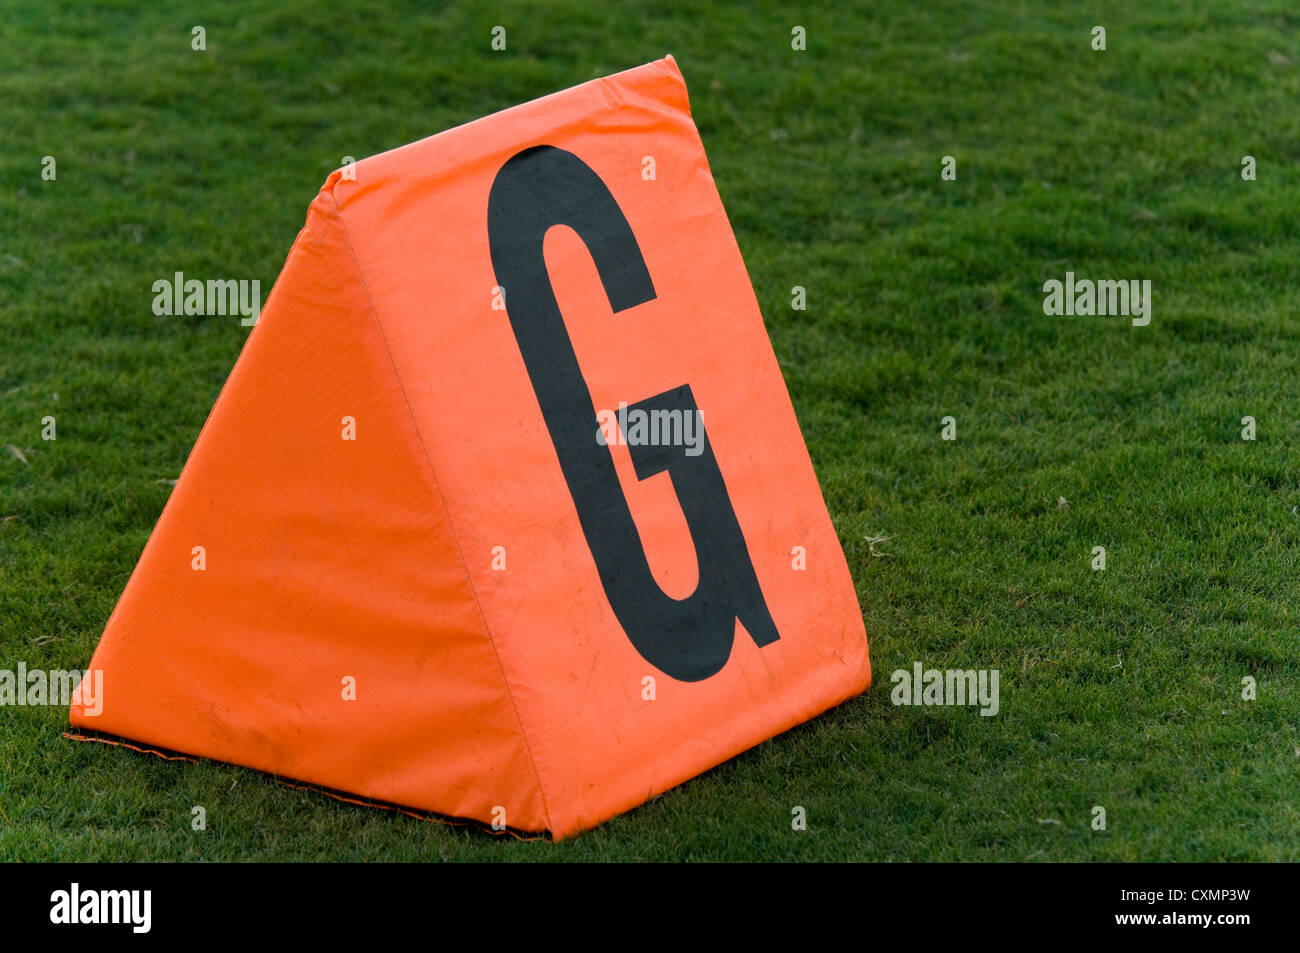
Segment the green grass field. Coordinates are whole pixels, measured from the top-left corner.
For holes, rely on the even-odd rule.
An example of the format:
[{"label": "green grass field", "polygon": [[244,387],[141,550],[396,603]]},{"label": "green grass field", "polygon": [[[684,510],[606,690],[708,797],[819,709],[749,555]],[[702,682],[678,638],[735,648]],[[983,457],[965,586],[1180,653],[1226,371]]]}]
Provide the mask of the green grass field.
[{"label": "green grass field", "polygon": [[[0,708],[0,859],[1003,860],[1300,860],[1300,584],[1300,326],[1297,314],[1300,15],[1289,1],[1106,3],[1066,12],[1049,3],[881,0],[856,13],[831,3],[742,15],[714,2],[658,4],[614,16],[568,0],[430,12],[425,4],[237,3],[182,5],[0,3],[0,330],[0,668],[84,668],[248,331],[236,318],[154,317],[151,283],[175,273],[256,278],[269,290],[318,187],[343,158],[383,151],[525,100],[672,53],[689,83],[693,110],[859,592],[877,684],[858,698],[570,842],[522,841],[349,805],[228,764],[179,762],[66,739],[63,708]],[[1152,280],[1152,321],[1043,315],[1043,283],[1065,274]],[[1001,711],[892,706],[890,672],[924,666],[1001,671]],[[808,831],[791,831],[791,805],[807,807]],[[490,51],[493,25],[507,26],[508,51]],[[191,831],[191,806],[207,807],[208,830]],[[791,310],[791,286],[807,288],[808,310]],[[791,51],[793,25],[807,27],[807,51]],[[943,416],[957,418],[957,441],[939,439]],[[207,52],[191,50],[192,26],[206,27]],[[1107,548],[1107,571],[1091,571],[1093,546]],[[940,180],[943,156],[957,158],[957,180]],[[58,440],[41,439],[44,416],[58,418]],[[1091,49],[1093,26],[1107,28],[1107,51]],[[41,179],[43,156],[56,157],[57,180]],[[1258,699],[1242,700],[1242,677],[1257,679]],[[1242,180],[1244,155],[1257,158],[1257,180]],[[1256,441],[1240,437],[1245,415],[1258,420]],[[1092,807],[1105,807],[1107,830],[1092,830]]]}]

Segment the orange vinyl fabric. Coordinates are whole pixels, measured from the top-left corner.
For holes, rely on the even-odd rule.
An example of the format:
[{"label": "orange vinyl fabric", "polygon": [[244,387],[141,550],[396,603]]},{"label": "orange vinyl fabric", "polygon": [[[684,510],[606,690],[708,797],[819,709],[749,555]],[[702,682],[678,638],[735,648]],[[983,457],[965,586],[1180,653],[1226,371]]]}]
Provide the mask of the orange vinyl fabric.
[{"label": "orange vinyl fabric", "polygon": [[693,121],[683,78],[671,57],[528,103],[360,162],[326,181],[108,624],[90,666],[105,673],[101,714],[72,706],[74,725],[414,808],[564,837],[589,828],[864,690],[871,683],[867,641],[852,581]]}]

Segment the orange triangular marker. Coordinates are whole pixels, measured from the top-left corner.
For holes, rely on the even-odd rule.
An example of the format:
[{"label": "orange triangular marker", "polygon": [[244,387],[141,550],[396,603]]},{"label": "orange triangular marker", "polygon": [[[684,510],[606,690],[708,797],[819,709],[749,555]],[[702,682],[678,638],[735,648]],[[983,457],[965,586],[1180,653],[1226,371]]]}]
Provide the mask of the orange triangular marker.
[{"label": "orange triangular marker", "polygon": [[102,712],[73,704],[72,724],[168,749],[223,760],[390,803],[562,837],[590,827],[865,689],[870,679],[866,638],[852,582],[693,122],[677,64],[668,58],[505,111],[335,172],[325,184],[107,627],[90,667],[104,672]]}]

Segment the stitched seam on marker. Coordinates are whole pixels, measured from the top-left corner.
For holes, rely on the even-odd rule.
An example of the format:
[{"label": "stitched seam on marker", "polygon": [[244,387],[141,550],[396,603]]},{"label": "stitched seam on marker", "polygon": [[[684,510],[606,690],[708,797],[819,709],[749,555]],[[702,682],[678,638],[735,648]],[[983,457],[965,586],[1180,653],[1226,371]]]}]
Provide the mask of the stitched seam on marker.
[{"label": "stitched seam on marker", "polygon": [[396,382],[428,466],[434,493],[440,504],[485,633],[489,641],[518,726],[536,782],[549,829],[554,833],[554,826],[546,797],[546,793],[531,745],[491,630],[488,625],[453,522],[438,484],[437,475],[422,434],[406,394],[406,389],[399,373],[367,284],[336,198],[331,189],[330,198],[334,205],[334,216],[342,232],[382,343],[391,365]]}]

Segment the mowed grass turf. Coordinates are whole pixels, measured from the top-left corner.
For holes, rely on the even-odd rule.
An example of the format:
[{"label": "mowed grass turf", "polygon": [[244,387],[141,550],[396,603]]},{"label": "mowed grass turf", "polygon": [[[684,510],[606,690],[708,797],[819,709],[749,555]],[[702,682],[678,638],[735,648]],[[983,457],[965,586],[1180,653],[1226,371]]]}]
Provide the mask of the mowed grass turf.
[{"label": "mowed grass turf", "polygon": [[[432,12],[423,4],[207,4],[0,4],[0,572],[0,668],[84,668],[248,331],[236,317],[155,317],[150,286],[160,277],[257,278],[268,292],[320,183],[345,157],[370,155],[585,80],[674,53],[856,585],[871,643],[876,685],[865,694],[570,842],[519,841],[338,802],[229,764],[180,762],[62,738],[63,708],[0,708],[0,859],[465,859],[1300,860],[1299,507],[1300,371],[1295,104],[1300,97],[1300,16],[1290,2],[1104,2],[1076,12],[1009,0],[820,4],[740,13],[716,3],[655,4],[615,15],[565,0]],[[1151,279],[1153,319],[1044,316],[1042,282],[1070,270],[1080,277]],[[891,705],[891,671],[925,667],[1000,670],[1000,712]],[[508,51],[489,48],[495,24],[507,27]],[[793,806],[807,808],[808,831],[791,831]],[[807,52],[791,51],[794,25],[807,27]],[[192,26],[205,26],[207,52],[191,51]],[[943,156],[957,158],[957,180],[940,181]],[[191,830],[192,806],[207,808],[207,831]],[[43,416],[57,417],[58,440],[41,440]],[[1257,158],[1258,180],[1242,181],[1242,156]],[[1107,571],[1091,571],[1093,546],[1107,548]],[[1108,50],[1091,50],[1093,26],[1106,26]],[[791,309],[792,286],[807,288],[807,311]],[[57,180],[41,180],[42,156],[57,158]],[[957,440],[939,439],[945,415],[957,418]],[[1240,439],[1245,415],[1258,420],[1258,440]],[[1242,700],[1242,677],[1257,679],[1258,699]],[[1094,806],[1106,809],[1106,831],[1092,830]]]}]

